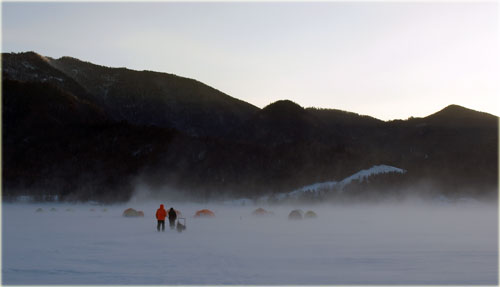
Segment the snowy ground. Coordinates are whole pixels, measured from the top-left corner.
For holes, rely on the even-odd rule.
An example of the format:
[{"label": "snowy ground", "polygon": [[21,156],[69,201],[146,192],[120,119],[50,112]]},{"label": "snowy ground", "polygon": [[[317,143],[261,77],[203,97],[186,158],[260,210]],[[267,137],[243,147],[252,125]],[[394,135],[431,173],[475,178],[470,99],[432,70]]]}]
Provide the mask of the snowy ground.
[{"label": "snowy ground", "polygon": [[[167,229],[164,233],[157,233],[154,212],[161,202],[112,206],[53,204],[22,204],[2,203],[2,283],[7,285],[54,284],[173,285],[208,284],[212,285],[227,284],[277,284],[281,285],[296,284],[312,285],[317,284],[420,284],[498,284],[498,215],[496,205],[469,204],[447,205],[408,204],[392,205],[324,206],[300,207],[303,211],[314,210],[319,218],[299,221],[289,221],[286,216],[294,207],[263,207],[274,212],[275,217],[255,218],[250,214],[257,206],[235,206],[180,204],[174,204],[187,218],[187,230],[182,233]],[[217,213],[213,219],[197,219],[192,217],[197,209],[208,208]],[[129,207],[145,211],[145,218],[123,218],[122,211]],[[41,213],[34,212],[39,207],[45,210]],[[49,211],[53,206],[58,211]]]}]

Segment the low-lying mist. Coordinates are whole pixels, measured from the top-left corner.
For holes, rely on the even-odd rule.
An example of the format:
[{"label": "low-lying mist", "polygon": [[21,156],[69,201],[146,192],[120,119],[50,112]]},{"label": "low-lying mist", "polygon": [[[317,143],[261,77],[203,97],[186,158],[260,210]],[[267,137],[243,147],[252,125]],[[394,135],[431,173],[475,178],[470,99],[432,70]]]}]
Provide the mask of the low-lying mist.
[{"label": "low-lying mist", "polygon": [[[4,284],[120,284],[169,284],[245,284],[332,284],[498,284],[498,210],[496,202],[484,203],[473,201],[462,201],[450,204],[430,203],[418,200],[411,200],[395,203],[333,205],[329,204],[257,205],[245,201],[214,203],[192,203],[169,200],[153,200],[137,197],[128,203],[112,205],[50,203],[3,203],[2,251]],[[179,232],[170,229],[167,222],[165,232],[156,232],[155,213],[160,204],[178,209],[186,220],[186,230]],[[314,212],[318,217],[298,220],[288,220],[290,212],[297,209]],[[144,212],[144,217],[127,218],[121,215],[126,208],[133,208]],[[201,209],[211,209],[216,217],[196,219],[195,212]],[[261,216],[252,215],[259,206],[273,214]]]},{"label": "low-lying mist", "polygon": [[369,180],[359,181],[355,180],[342,188],[331,187],[331,182],[319,183],[297,189],[280,192],[269,192],[248,194],[244,196],[229,192],[216,192],[202,188],[192,189],[182,189],[166,185],[156,186],[149,185],[140,180],[135,183],[129,202],[138,203],[150,201],[167,201],[205,203],[219,203],[236,205],[241,204],[272,205],[300,205],[304,204],[311,205],[321,204],[340,205],[363,204],[405,204],[426,203],[432,205],[462,204],[467,202],[472,203],[489,203],[498,201],[498,186],[491,186],[474,189],[463,187],[452,189],[443,187],[431,181],[421,180],[412,184],[396,184],[390,185],[386,183],[378,185],[373,178]]}]

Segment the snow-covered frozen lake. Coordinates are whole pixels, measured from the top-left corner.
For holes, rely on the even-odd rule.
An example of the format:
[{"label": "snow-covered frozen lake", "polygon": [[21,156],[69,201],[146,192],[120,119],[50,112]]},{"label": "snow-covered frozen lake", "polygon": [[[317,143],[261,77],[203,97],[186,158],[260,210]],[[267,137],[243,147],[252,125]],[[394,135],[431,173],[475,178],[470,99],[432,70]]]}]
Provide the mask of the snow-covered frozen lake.
[{"label": "snow-covered frozen lake", "polygon": [[[59,204],[2,203],[2,283],[7,285],[54,284],[172,285],[209,284],[279,285],[300,284],[308,285],[325,284],[420,284],[498,284],[498,216],[496,204],[456,204],[452,205],[402,204],[335,206],[299,206],[303,211],[314,210],[319,218],[291,222],[286,217],[295,206],[262,206],[276,213],[274,217],[256,218],[250,214],[259,206],[227,206],[211,204],[174,204],[187,219],[187,231],[180,233],[167,228],[163,234],[156,231],[155,212],[161,202],[107,206]],[[129,207],[144,211],[146,216],[142,218],[124,218],[121,212]],[[216,218],[192,218],[196,211],[207,207],[215,212]],[[34,212],[40,207],[45,211],[40,213]],[[168,208],[172,202],[164,202]]]}]

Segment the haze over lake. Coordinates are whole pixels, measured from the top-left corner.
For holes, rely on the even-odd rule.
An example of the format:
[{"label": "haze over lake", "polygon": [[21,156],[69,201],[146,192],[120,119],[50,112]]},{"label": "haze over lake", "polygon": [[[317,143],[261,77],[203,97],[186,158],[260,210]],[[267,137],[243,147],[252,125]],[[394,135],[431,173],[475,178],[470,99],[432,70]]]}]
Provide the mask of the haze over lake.
[{"label": "haze over lake", "polygon": [[[181,233],[167,228],[165,232],[157,232],[154,214],[161,202],[133,202],[128,204],[107,206],[87,204],[46,203],[42,204],[3,203],[3,233],[2,266],[3,284],[27,285],[78,284],[166,284],[170,285],[181,284],[281,284],[457,284],[498,284],[498,213],[496,204],[479,203],[475,201],[464,201],[452,204],[413,202],[395,204],[387,203],[374,205],[364,204],[340,206],[331,205],[261,206],[273,212],[274,216],[256,217],[251,214],[259,206],[235,204],[196,204],[164,202],[168,209],[172,204],[186,219],[187,229]],[[290,211],[297,208],[316,211],[318,218],[292,221],[287,218]],[[145,217],[125,218],[121,213],[129,207],[144,211]],[[213,218],[194,218],[195,211],[207,207],[217,215]],[[35,212],[41,207],[44,212]]]}]

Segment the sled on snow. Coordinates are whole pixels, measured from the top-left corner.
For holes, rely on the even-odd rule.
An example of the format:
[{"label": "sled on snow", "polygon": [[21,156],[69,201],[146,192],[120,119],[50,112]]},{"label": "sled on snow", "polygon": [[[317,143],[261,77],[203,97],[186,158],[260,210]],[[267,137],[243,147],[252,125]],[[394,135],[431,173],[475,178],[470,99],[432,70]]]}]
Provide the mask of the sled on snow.
[{"label": "sled on snow", "polygon": [[[176,228],[178,232],[181,232],[185,230],[186,228],[186,219],[184,218],[178,218],[177,220],[177,224]],[[183,223],[179,222],[182,220],[183,220]]]}]

